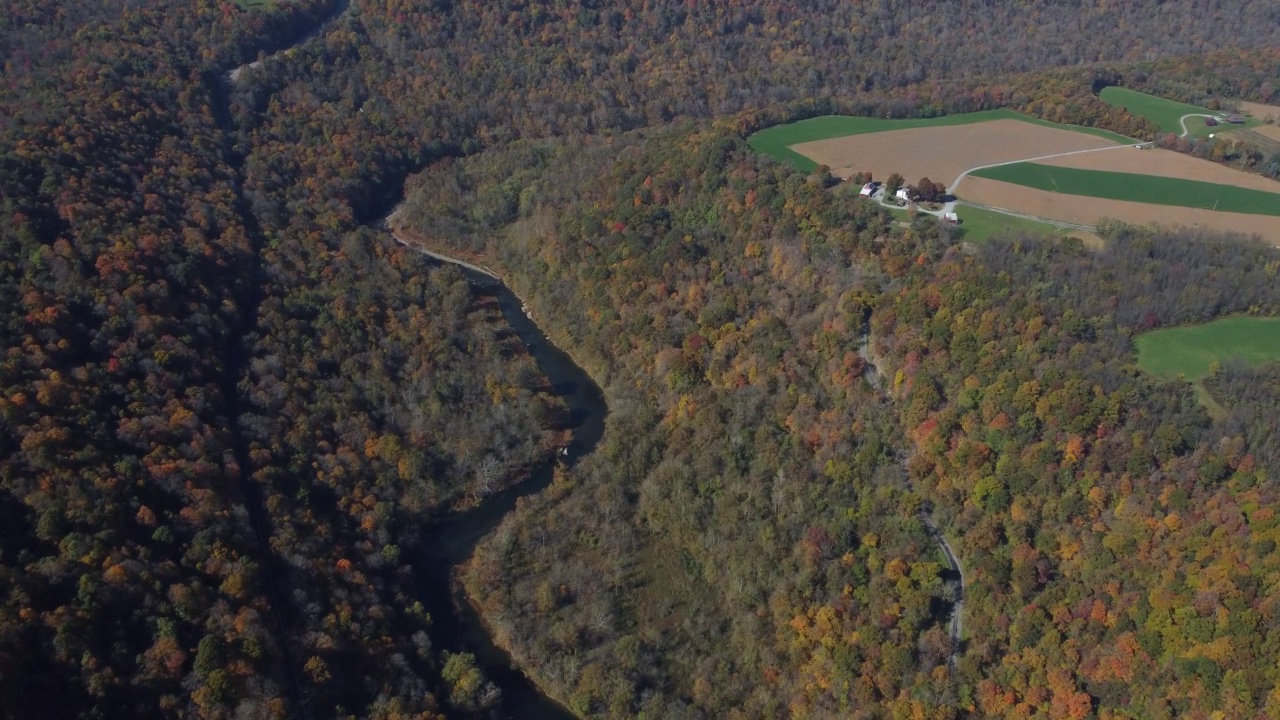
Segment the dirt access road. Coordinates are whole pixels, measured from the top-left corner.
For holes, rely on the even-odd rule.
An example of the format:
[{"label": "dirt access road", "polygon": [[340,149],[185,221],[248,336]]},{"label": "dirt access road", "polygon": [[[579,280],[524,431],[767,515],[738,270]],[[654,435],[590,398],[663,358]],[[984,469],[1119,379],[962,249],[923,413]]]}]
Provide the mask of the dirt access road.
[{"label": "dirt access road", "polygon": [[1278,194],[1276,200],[1280,204],[1280,182],[1218,163],[1170,150],[1152,148],[1147,150],[1124,153],[1103,153],[1088,155],[1066,156],[1043,161],[1042,165],[1083,170],[1113,172],[1162,177],[1193,179],[1197,181]]},{"label": "dirt access road", "polygon": [[[1123,149],[1133,147],[1127,145],[1112,145],[1104,147],[1065,152],[994,163],[972,167],[962,172],[947,189],[948,195],[955,196],[956,190],[963,180],[972,173],[982,170],[1027,162],[1036,162],[1092,153]],[[942,212],[953,212],[957,201],[953,200],[946,205]]]},{"label": "dirt access road", "polygon": [[1185,138],[1191,133],[1186,124],[1186,120],[1193,117],[1214,118],[1219,116],[1214,115],[1195,113],[1182,116],[1179,121],[1182,131],[1180,137]]}]

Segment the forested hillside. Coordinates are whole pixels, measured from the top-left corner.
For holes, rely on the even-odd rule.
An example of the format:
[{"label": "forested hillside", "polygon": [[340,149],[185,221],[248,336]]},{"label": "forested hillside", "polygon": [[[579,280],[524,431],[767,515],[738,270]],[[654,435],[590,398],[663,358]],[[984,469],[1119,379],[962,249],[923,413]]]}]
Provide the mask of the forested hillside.
[{"label": "forested hillside", "polygon": [[732,708],[748,716],[849,713],[914,687],[956,701],[944,664],[950,652],[939,559],[917,516],[896,455],[896,424],[875,389],[863,382],[864,362],[855,351],[864,316],[887,275],[869,266],[887,237],[936,253],[937,226],[918,239],[875,210],[779,166],[761,167],[744,156],[745,143],[722,133],[683,131],[595,144],[527,145],[441,168],[417,179],[402,214],[420,219],[420,232],[472,251],[487,247],[541,314],[608,384],[612,416],[603,451],[513,518],[478,554],[467,583],[526,666],[584,715],[723,716]]},{"label": "forested hillside", "polygon": [[803,7],[772,3],[572,2],[558,4],[465,2],[424,5],[396,0],[371,0],[317,41],[244,76],[244,124],[258,127],[252,146],[271,151],[273,173],[298,180],[307,174],[341,179],[357,213],[380,205],[369,194],[396,187],[404,162],[443,153],[465,153],[515,139],[657,126],[682,117],[715,117],[777,104],[815,101],[859,104],[866,98],[896,101],[878,111],[902,114],[1007,106],[1007,97],[973,88],[975,77],[998,89],[1010,74],[1091,63],[1134,61],[1233,47],[1274,46],[1280,42],[1278,11],[1271,3],[1247,2],[1228,8],[1203,0],[1108,3],[914,3],[897,0],[806,3]]},{"label": "forested hillside", "polygon": [[1277,372],[1275,368],[1254,370],[1228,364],[1207,381],[1208,388],[1230,409],[1230,414],[1225,423],[1233,435],[1245,438],[1247,446],[1258,463],[1266,467],[1276,467],[1280,460],[1280,435],[1275,426],[1274,420],[1280,400],[1280,387],[1277,383]]},{"label": "forested hillside", "polygon": [[[272,14],[240,15],[210,3],[188,18],[200,32],[180,32],[164,8],[51,16],[44,36],[17,38],[43,8],[10,15],[8,62],[27,64],[21,81],[6,85],[2,160],[4,311],[2,543],[3,607],[0,614],[0,711],[5,717],[282,716],[301,707],[332,716],[338,703],[363,715],[434,708],[443,659],[429,641],[430,622],[407,595],[414,582],[402,545],[429,514],[496,490],[547,454],[560,411],[536,369],[456,271],[438,271],[378,233],[339,237],[310,268],[282,261],[276,232],[253,216],[239,194],[239,162],[216,119],[217,88],[198,68],[240,57],[235,38],[249,36],[269,46]],[[295,14],[273,22],[305,25],[312,18]],[[361,679],[332,682],[335,671]]]},{"label": "forested hillside", "polygon": [[[565,441],[566,410],[488,297],[452,269],[438,269],[376,227],[418,169],[402,220],[432,243],[491,259],[608,393],[611,417],[601,449],[516,511],[465,572],[473,597],[520,665],[575,711],[587,716],[744,717],[1068,715],[1118,717],[1275,715],[1273,448],[1265,371],[1227,370],[1207,383],[1233,410],[1213,428],[1185,389],[1138,377],[1126,352],[1135,330],[1235,311],[1274,311],[1275,261],[1265,250],[1114,228],[1108,255],[1022,243],[966,254],[930,222],[911,228],[791,170],[749,155],[742,136],[766,123],[834,111],[907,117],[997,107],[1154,138],[1154,126],[1096,101],[1094,90],[1147,72],[1193,89],[1196,63],[1168,57],[1215,49],[1242,69],[1220,75],[1242,97],[1269,100],[1280,20],[1273,2],[949,3],[405,2],[158,0],[15,2],[0,20],[0,600],[0,717],[490,717],[502,699],[468,654],[448,653],[426,605],[450,590],[423,572],[434,520],[517,482]],[[952,673],[946,619],[955,597],[917,510],[930,505],[975,565],[970,636]],[[869,318],[878,376],[856,351]],[[1150,665],[1153,682],[1128,682]]]},{"label": "forested hillside", "polygon": [[[976,255],[956,251],[934,225],[895,229],[869,205],[748,154],[740,136],[692,130],[610,142],[521,145],[433,169],[413,181],[404,215],[438,246],[493,258],[611,384],[615,444],[520,513],[479,551],[468,585],[526,666],[584,715],[606,717],[854,716],[1017,717],[1041,711],[1055,717],[1162,717],[1230,708],[1234,717],[1268,716],[1279,709],[1270,607],[1276,602],[1269,433],[1262,397],[1241,403],[1239,418],[1214,428],[1185,385],[1160,383],[1136,372],[1129,341],[1135,331],[1233,313],[1277,311],[1275,250],[1217,238],[1110,226],[1102,254],[1072,244],[996,243]],[[940,565],[914,511],[926,502],[964,550],[968,634],[955,674],[947,673]],[[865,309],[895,418],[887,418],[856,351]],[[1222,396],[1239,398],[1242,376]]]},{"label": "forested hillside", "polygon": [[891,360],[900,415],[915,447],[910,473],[959,537],[975,580],[967,590],[974,637],[962,668],[974,686],[980,716],[1016,716],[1027,708],[1058,709],[1069,716],[1130,717],[1207,716],[1217,709],[1232,717],[1270,717],[1280,709],[1274,654],[1278,629],[1270,620],[1278,564],[1273,551],[1276,470],[1255,456],[1261,438],[1239,425],[1212,426],[1183,383],[1159,383],[1135,371],[1129,338],[1145,327],[1199,320],[1224,312],[1277,312],[1276,251],[1207,237],[1116,227],[1105,233],[1109,248],[1099,254],[1033,243],[994,246],[973,261],[938,264],[918,286],[899,293],[873,316],[873,336]]},{"label": "forested hillside", "polygon": [[[20,5],[7,14],[5,31],[8,68],[3,96],[3,254],[3,448],[3,609],[0,613],[0,694],[5,717],[117,715],[161,716],[222,706],[232,698],[253,712],[279,707],[286,674],[272,631],[271,603],[257,577],[262,563],[246,508],[227,392],[234,386],[227,352],[241,332],[254,255],[205,86],[191,69],[202,53],[231,53],[224,42],[197,45],[152,13]],[[226,37],[215,16],[195,13],[194,23]]]}]

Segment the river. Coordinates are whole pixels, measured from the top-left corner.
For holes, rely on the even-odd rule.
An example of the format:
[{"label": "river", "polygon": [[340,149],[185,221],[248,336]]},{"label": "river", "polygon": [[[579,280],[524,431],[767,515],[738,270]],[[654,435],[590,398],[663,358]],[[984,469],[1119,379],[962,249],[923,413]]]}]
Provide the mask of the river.
[{"label": "river", "polygon": [[[572,465],[595,448],[603,434],[607,407],[598,385],[564,352],[554,345],[524,311],[521,300],[494,274],[460,261],[415,247],[436,262],[454,264],[474,284],[495,295],[505,319],[570,409],[573,437],[567,456],[542,463],[520,484],[490,496],[468,510],[438,518],[424,531],[422,542],[413,554],[419,599],[432,617],[432,642],[442,650],[472,653],[486,677],[501,691],[501,711],[514,720],[570,720],[577,716],[542,692],[514,663],[507,652],[496,646],[484,622],[468,600],[454,576],[458,567],[470,559],[477,544],[513,510],[518,499],[540,492],[552,482],[557,464]],[[963,605],[963,576],[960,564],[926,510],[921,517],[932,538],[941,547],[958,578],[959,599],[953,606],[950,631],[953,647],[952,668],[959,651]],[[868,363],[867,378],[883,393],[883,380],[870,360],[869,337],[862,337],[859,350]],[[299,43],[319,33],[327,24],[347,10],[347,0],[339,0],[332,15],[300,38]],[[225,85],[219,88],[220,111],[229,127]],[[233,70],[227,77],[234,83],[245,69],[261,66],[260,61]],[[377,225],[386,232],[386,225],[380,221]]]},{"label": "river", "polygon": [[[570,409],[573,437],[567,456],[543,463],[521,484],[490,496],[473,508],[441,518],[428,529],[414,563],[420,590],[418,596],[432,616],[432,639],[436,646],[452,652],[471,652],[486,676],[502,691],[502,709],[507,716],[520,720],[567,720],[577,717],[547,696],[516,667],[508,653],[495,645],[484,623],[453,578],[455,569],[470,558],[477,544],[513,510],[518,499],[541,491],[551,483],[557,463],[571,466],[594,449],[603,433],[607,407],[599,387],[567,354],[552,344],[536,324],[522,311],[522,303],[508,287],[490,275],[472,269],[443,255],[431,253],[433,261],[456,264],[472,283],[495,295],[505,319],[527,348],[541,370]],[[439,592],[447,586],[449,593]]]},{"label": "river", "polygon": [[[573,438],[565,456],[550,460],[537,467],[520,484],[490,496],[468,510],[434,519],[422,533],[422,541],[412,555],[418,597],[432,617],[431,641],[441,650],[472,653],[487,679],[501,691],[501,712],[514,720],[571,720],[577,716],[550,698],[516,667],[509,654],[495,645],[482,618],[470,604],[454,576],[457,568],[471,558],[477,544],[511,512],[520,498],[540,492],[552,482],[557,464],[572,465],[595,448],[603,433],[607,407],[598,385],[564,352],[557,348],[525,313],[517,296],[495,275],[452,258],[415,248],[437,262],[456,264],[469,280],[495,296],[506,320],[569,409]],[[266,59],[243,65],[218,78],[214,86],[215,114],[224,130],[231,131],[233,122],[229,109],[229,84],[238,81],[246,70],[258,68],[285,48]],[[338,0],[327,17],[299,36],[290,48],[316,36],[350,8],[349,0]],[[298,712],[304,719],[310,717],[290,661],[289,668]],[[372,226],[387,229],[381,220]]]}]

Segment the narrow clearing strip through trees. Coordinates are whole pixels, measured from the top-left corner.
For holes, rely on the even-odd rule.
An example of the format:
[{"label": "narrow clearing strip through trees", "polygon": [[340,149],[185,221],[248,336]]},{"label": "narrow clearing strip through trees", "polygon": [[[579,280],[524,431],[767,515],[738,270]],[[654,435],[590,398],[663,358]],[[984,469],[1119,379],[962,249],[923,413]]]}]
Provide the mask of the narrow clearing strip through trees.
[{"label": "narrow clearing strip through trees", "polygon": [[295,40],[288,46],[277,51],[261,59],[236,67],[225,76],[233,83],[238,82],[245,72],[259,68],[266,62],[286,52],[303,44],[318,35],[331,24],[345,14],[349,7],[349,0],[338,0],[328,16],[323,19]]}]

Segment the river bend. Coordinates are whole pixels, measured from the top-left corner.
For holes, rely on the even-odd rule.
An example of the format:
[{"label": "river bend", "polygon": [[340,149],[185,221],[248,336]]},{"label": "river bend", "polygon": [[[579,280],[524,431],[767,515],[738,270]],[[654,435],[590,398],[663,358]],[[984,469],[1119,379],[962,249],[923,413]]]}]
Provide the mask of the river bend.
[{"label": "river bend", "polygon": [[594,449],[603,434],[607,407],[600,388],[567,354],[555,346],[522,309],[523,302],[490,271],[409,244],[397,237],[397,241],[439,262],[457,265],[470,282],[495,295],[505,319],[526,347],[540,369],[569,408],[573,438],[564,457],[543,463],[521,484],[490,496],[473,508],[441,518],[428,529],[414,564],[421,592],[417,594],[432,616],[432,640],[445,650],[472,653],[486,677],[502,691],[502,711],[516,720],[567,720],[577,717],[546,695],[517,668],[507,652],[496,646],[484,623],[453,576],[458,567],[470,559],[478,542],[490,533],[514,509],[518,499],[542,491],[551,483],[557,465],[571,466]]}]

